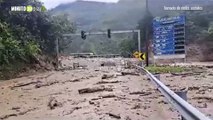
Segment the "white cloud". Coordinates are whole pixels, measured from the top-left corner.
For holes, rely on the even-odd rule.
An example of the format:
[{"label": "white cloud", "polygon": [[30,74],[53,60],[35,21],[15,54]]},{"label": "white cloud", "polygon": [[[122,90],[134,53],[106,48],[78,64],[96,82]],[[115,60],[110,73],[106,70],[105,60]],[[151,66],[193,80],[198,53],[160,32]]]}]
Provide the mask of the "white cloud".
[{"label": "white cloud", "polygon": [[[77,0],[41,0],[48,9],[53,8],[62,3],[68,3],[76,1]],[[106,2],[117,2],[120,0],[86,0],[89,1],[93,1]]]}]

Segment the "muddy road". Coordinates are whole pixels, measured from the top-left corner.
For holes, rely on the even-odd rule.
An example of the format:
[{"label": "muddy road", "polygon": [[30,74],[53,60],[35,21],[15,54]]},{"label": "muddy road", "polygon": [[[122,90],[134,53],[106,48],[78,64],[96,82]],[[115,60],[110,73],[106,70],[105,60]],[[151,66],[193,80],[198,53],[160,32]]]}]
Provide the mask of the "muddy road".
[{"label": "muddy road", "polygon": [[[26,77],[19,78],[7,81],[0,82],[0,120],[70,120],[117,120],[115,119],[128,120],[178,120],[180,117],[176,111],[172,107],[164,98],[155,87],[152,82],[148,80],[146,76],[141,74],[136,70],[129,67],[126,63],[126,61],[136,62],[134,60],[118,58],[114,59],[103,59],[99,58],[89,59],[76,59],[68,58],[62,62],[63,66],[62,70],[48,72]],[[199,69],[199,73],[192,75],[161,74],[161,78],[164,83],[173,90],[188,88],[188,101],[206,115],[213,116],[213,72],[212,68],[203,67]],[[74,65],[76,69],[73,69],[73,63],[79,63]]]}]

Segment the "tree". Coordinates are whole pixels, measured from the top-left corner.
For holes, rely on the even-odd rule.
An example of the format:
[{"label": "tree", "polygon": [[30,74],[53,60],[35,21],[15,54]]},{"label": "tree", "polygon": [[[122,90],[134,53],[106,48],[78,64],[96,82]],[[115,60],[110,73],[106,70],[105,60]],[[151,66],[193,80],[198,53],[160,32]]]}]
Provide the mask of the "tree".
[{"label": "tree", "polygon": [[134,53],[132,52],[136,50],[135,45],[133,41],[134,40],[126,39],[124,40],[122,40],[122,41],[119,46],[120,46],[120,52],[122,56],[126,57],[130,57],[130,56]]},{"label": "tree", "polygon": [[209,26],[209,22],[207,18],[206,19],[206,15],[196,15],[193,21],[194,21],[195,25],[202,27],[208,27]]},{"label": "tree", "polygon": [[63,36],[63,34],[68,33],[70,34],[75,32],[76,30],[75,24],[71,22],[69,21],[71,21],[68,16],[67,14],[60,14],[62,15],[54,16],[52,17],[53,21],[52,20],[53,24],[53,29],[55,38],[59,40],[59,52],[64,52],[65,49],[68,48],[68,47],[72,41],[72,40],[65,39]]},{"label": "tree", "polygon": [[14,1],[8,0],[0,0],[0,58],[0,68],[1,68],[0,72],[5,72],[8,67],[13,68],[19,66],[16,64],[21,63],[21,67],[25,67],[33,64],[38,61],[37,56],[38,55],[48,56],[53,58],[51,62],[55,61],[56,55],[56,40],[62,38],[62,34],[66,32],[71,32],[75,31],[74,26],[68,19],[66,16],[53,16],[48,12],[35,12],[37,11],[29,12],[11,12],[10,10],[11,6],[23,6],[30,5],[36,7],[42,7],[42,3],[36,0],[18,0]]}]

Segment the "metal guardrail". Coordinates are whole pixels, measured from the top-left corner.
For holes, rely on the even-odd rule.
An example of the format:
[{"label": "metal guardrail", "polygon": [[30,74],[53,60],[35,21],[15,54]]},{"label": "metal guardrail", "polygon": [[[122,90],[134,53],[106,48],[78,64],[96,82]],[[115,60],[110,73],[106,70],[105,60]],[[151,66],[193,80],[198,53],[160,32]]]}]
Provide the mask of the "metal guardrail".
[{"label": "metal guardrail", "polygon": [[152,74],[147,70],[144,68],[140,66],[136,66],[135,64],[135,67],[140,69],[144,71],[155,85],[156,85],[158,89],[165,97],[178,111],[186,120],[211,120],[211,119],[207,117],[202,113],[194,107],[180,97],[171,90],[159,80]]},{"label": "metal guardrail", "polygon": [[119,54],[113,54],[99,55],[89,54],[85,54],[81,53],[83,54],[79,54],[75,53],[77,54],[73,54],[71,55],[77,58],[112,58],[121,57],[121,55]]},{"label": "metal guardrail", "polygon": [[93,58],[102,58],[100,57],[105,58],[112,58],[121,57],[121,55],[117,54],[108,54],[106,55],[92,55],[88,57]]}]

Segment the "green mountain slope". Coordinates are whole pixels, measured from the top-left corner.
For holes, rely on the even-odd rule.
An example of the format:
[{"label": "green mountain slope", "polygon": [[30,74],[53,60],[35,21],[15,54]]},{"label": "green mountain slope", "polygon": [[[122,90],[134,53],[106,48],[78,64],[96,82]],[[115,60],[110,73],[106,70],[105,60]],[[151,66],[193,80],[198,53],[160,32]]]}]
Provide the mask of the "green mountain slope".
[{"label": "green mountain slope", "polygon": [[[59,14],[64,13],[69,14],[71,18],[75,21],[79,29],[94,30],[110,28],[115,29],[132,29],[136,27],[139,20],[144,16],[145,10],[145,0],[121,0],[117,3],[103,3],[99,2],[83,1],[77,1],[72,3],[66,4],[62,4],[53,9],[52,8],[52,13],[55,14]],[[203,6],[211,4],[213,4],[213,1],[209,0],[148,0],[149,4],[149,9],[154,16],[161,16],[169,14],[173,14],[175,12],[169,11],[164,11],[164,6],[182,6],[189,5],[187,6],[198,5]]]},{"label": "green mountain slope", "polygon": [[76,23],[79,29],[94,30],[110,28],[115,29],[122,29],[135,28],[139,19],[141,19],[144,13],[144,12],[143,8],[144,4],[143,2],[138,2],[138,0],[134,0],[137,2],[126,2],[110,3],[93,2],[83,1],[78,1],[68,4],[64,4],[60,5],[52,10],[53,15],[54,14],[58,14],[65,13],[70,15],[71,19],[73,19]]},{"label": "green mountain slope", "polygon": [[[109,28],[113,30],[117,30],[134,29],[138,26],[138,22],[144,17],[145,11],[146,0],[121,0],[117,3],[103,3],[99,2],[79,1],[67,4],[62,4],[51,10],[52,15],[63,14],[68,14],[72,21],[76,23],[78,31],[82,30],[91,31],[98,31],[102,30],[105,31]],[[212,8],[206,6],[213,6],[213,0],[148,0],[149,4],[148,5],[150,11],[154,17],[157,16],[178,15],[182,13],[186,14],[188,19],[187,20],[189,27],[191,31],[189,31],[190,35],[188,35],[188,40],[195,39],[193,36],[197,33],[198,36],[203,35],[202,31],[208,30],[209,24],[212,19],[206,17],[211,17],[211,12],[209,12]],[[114,36],[110,41],[117,41],[113,45],[105,40],[108,40],[106,36],[95,37],[95,36],[88,37],[87,41],[82,41],[81,38],[75,40],[72,44],[72,48],[69,49],[69,52],[81,52],[83,51],[99,53],[105,53],[105,51],[109,53],[114,53],[119,52],[119,44],[125,39],[131,39],[130,34],[125,36],[119,37]],[[204,11],[165,11],[163,6],[187,6],[198,6],[203,7]],[[196,18],[197,15],[204,16],[204,17],[200,17],[200,20]],[[201,19],[205,17],[207,21],[205,26],[204,24],[205,20]],[[103,50],[100,48],[107,48],[112,50]],[[110,48],[116,48],[116,51],[114,51]],[[192,27],[197,28],[196,30],[190,28]]]}]

